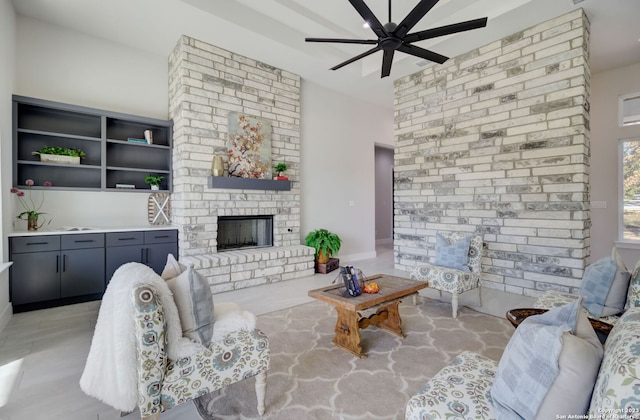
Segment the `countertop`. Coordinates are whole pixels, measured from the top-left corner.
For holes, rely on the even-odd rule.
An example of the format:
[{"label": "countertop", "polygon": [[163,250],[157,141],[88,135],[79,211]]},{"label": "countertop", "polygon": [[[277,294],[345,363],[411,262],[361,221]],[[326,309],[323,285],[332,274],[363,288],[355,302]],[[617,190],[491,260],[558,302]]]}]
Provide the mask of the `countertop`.
[{"label": "countertop", "polygon": [[7,234],[8,237],[30,236],[53,235],[83,234],[100,233],[124,232],[139,231],[164,230],[176,230],[178,227],[171,225],[156,225],[152,226],[141,226],[119,227],[65,227],[50,229],[43,229],[35,231],[17,231]]}]

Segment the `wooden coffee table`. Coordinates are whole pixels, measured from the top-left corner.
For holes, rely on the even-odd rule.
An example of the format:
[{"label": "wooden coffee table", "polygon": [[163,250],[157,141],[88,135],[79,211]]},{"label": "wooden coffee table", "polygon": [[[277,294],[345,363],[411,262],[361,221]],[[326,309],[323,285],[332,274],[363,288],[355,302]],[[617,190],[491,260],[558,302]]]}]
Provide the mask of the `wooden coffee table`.
[{"label": "wooden coffee table", "polygon": [[[374,281],[381,287],[377,294],[369,294],[363,293],[355,298],[347,295],[343,284],[326,287],[309,291],[308,295],[313,298],[334,305],[337,313],[337,319],[335,330],[334,344],[360,358],[367,358],[361,347],[361,338],[359,330],[366,328],[372,324],[401,337],[405,337],[401,327],[401,319],[398,308],[401,299],[429,286],[427,282],[419,281],[387,275],[376,275],[365,278],[365,283]],[[362,316],[359,311],[377,308],[375,313],[367,317]]]}]

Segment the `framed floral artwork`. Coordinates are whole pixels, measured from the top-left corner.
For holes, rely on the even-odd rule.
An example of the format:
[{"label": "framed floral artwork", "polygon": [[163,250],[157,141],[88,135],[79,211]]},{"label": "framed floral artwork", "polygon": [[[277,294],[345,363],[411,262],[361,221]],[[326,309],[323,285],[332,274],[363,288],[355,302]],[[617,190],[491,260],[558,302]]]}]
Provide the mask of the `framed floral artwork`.
[{"label": "framed floral artwork", "polygon": [[240,113],[229,113],[229,132],[227,152],[228,158],[228,170],[229,176],[260,179],[272,179],[271,150],[272,130],[270,121],[265,119]]}]

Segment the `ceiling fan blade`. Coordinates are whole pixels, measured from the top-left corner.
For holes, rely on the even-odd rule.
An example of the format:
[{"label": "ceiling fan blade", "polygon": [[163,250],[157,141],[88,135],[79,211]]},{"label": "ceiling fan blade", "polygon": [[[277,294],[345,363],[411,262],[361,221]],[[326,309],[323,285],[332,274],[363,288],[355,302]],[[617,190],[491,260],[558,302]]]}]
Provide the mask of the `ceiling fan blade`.
[{"label": "ceiling fan blade", "polygon": [[393,32],[393,35],[399,38],[403,38],[426,14],[432,8],[437,4],[439,0],[421,0],[407,16],[403,20],[396,28]]},{"label": "ceiling fan blade", "polygon": [[379,42],[376,40],[364,40],[350,39],[328,38],[305,38],[305,42],[327,42],[336,43],[359,44],[376,44]]},{"label": "ceiling fan blade", "polygon": [[381,78],[383,78],[389,76],[390,74],[393,58],[395,50],[391,49],[386,49],[385,51],[384,49],[383,61],[381,74]]},{"label": "ceiling fan blade", "polygon": [[408,43],[419,41],[456,33],[481,28],[487,26],[487,17],[484,18],[476,19],[458,23],[439,27],[409,34],[403,40]]},{"label": "ceiling fan blade", "polygon": [[398,48],[398,52],[399,51],[431,61],[442,64],[448,60],[449,58],[426,49],[412,45],[408,44],[404,44]]},{"label": "ceiling fan blade", "polygon": [[358,60],[376,52],[382,49],[378,46],[375,47],[361,54],[350,59],[331,68],[331,70],[336,70],[341,68]]},{"label": "ceiling fan blade", "polygon": [[387,37],[388,35],[383,25],[364,2],[363,0],[348,0],[351,4],[361,16],[378,37]]}]

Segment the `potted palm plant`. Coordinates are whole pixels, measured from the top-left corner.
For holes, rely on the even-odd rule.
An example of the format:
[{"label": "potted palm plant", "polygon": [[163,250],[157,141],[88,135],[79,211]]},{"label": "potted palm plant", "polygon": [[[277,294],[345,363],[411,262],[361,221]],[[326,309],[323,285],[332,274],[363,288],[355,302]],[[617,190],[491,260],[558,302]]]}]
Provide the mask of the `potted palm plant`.
[{"label": "potted palm plant", "polygon": [[[326,229],[316,229],[308,234],[305,239],[305,244],[308,246],[314,247],[316,252],[315,256],[316,260],[316,271],[325,273],[337,268],[339,263],[338,259],[331,259],[331,256],[337,254],[341,246],[341,240],[337,234],[331,232]],[[330,264],[330,259],[333,260],[333,264]]]}]

